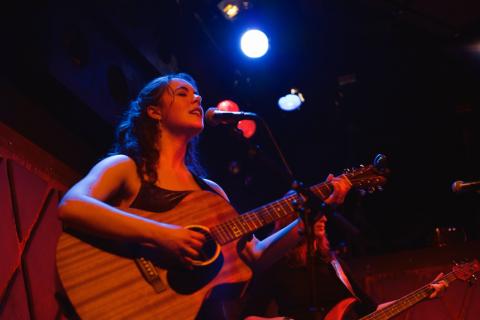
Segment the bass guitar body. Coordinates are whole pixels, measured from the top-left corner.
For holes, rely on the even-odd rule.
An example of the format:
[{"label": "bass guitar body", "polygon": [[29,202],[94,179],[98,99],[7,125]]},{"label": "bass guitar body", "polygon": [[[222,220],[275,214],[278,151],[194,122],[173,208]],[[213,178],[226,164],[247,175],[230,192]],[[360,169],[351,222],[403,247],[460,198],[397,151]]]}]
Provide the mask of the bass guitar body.
[{"label": "bass guitar body", "polygon": [[357,301],[357,299],[353,298],[348,298],[341,301],[334,306],[328,313],[325,317],[324,320],[351,320],[358,319],[358,317],[352,313],[351,314],[351,310],[353,306]]}]

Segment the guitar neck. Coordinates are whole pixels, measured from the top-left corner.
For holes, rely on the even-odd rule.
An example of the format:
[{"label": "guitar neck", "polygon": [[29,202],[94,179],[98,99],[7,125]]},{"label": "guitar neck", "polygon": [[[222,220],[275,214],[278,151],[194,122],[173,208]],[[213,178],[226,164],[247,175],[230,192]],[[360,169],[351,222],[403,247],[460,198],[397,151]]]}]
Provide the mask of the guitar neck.
[{"label": "guitar neck", "polygon": [[[291,202],[298,198],[297,194],[293,194],[245,213],[235,218],[211,228],[212,235],[218,243],[223,245],[239,238],[275,221],[294,213],[295,209]],[[324,201],[333,191],[333,186],[328,182],[324,182],[310,187],[310,191],[319,197]]]},{"label": "guitar neck", "polygon": [[[391,318],[411,307],[417,303],[428,297],[433,291],[429,284],[397,300],[391,304],[364,317],[358,320],[386,320]],[[439,279],[438,281],[446,281],[448,284],[456,279],[455,273],[451,272]]]}]

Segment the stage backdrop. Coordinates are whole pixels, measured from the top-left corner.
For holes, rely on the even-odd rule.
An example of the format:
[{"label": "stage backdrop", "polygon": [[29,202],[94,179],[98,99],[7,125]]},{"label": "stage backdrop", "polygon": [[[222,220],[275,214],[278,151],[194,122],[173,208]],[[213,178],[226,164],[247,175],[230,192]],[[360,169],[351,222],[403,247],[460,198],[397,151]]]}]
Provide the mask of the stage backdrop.
[{"label": "stage backdrop", "polygon": [[0,319],[63,319],[55,295],[59,287],[55,273],[55,251],[57,239],[61,232],[61,224],[57,217],[57,204],[62,194],[72,182],[77,179],[77,175],[66,166],[7,127],[0,123],[0,246],[1,250],[0,267]]},{"label": "stage backdrop", "polygon": [[[363,279],[366,291],[379,303],[394,300],[406,295],[430,282],[441,272],[446,273],[451,271],[455,261],[459,262],[464,259],[470,260],[474,258],[478,259],[480,255],[480,242],[476,241],[440,247],[434,247],[363,259],[351,262],[358,278]],[[440,298],[426,300],[391,319],[400,320],[475,320],[480,319],[480,282],[467,283],[461,280],[455,280]]]},{"label": "stage backdrop", "polygon": [[[0,123],[0,248],[1,252],[0,265],[0,319],[65,319],[54,295],[60,288],[55,271],[55,251],[57,239],[61,232],[61,224],[57,217],[57,205],[62,193],[79,177],[72,170],[12,130]],[[433,248],[353,261],[354,269],[363,280],[367,291],[380,302],[398,298],[430,281],[441,271],[445,272],[451,270],[451,260],[466,257],[477,257],[480,252],[480,243],[465,243],[453,247]],[[454,282],[442,298],[425,302],[400,315],[397,319],[421,320],[430,319],[464,319],[473,320],[480,319],[480,287],[479,283],[469,286],[463,282]]]}]

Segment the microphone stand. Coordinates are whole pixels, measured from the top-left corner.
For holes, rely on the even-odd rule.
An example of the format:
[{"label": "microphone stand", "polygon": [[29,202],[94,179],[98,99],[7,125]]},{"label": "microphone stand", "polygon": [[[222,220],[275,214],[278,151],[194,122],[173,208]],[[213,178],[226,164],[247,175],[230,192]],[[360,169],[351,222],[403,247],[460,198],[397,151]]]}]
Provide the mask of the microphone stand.
[{"label": "microphone stand", "polygon": [[[313,228],[314,218],[319,214],[321,214],[321,209],[325,207],[326,204],[308,188],[304,187],[303,183],[293,178],[293,174],[281,150],[268,125],[262,118],[255,114],[255,118],[260,121],[261,125],[266,131],[280,159],[287,174],[285,178],[284,172],[282,175],[288,182],[291,188],[298,194],[301,201],[293,205],[304,223],[305,230],[304,231],[307,244],[307,268],[309,275],[310,303],[309,312],[313,314],[321,312],[316,306],[317,304],[317,295],[315,265],[315,251],[314,244],[315,240]],[[238,134],[238,129],[234,126],[231,128]],[[241,139],[251,146],[252,144],[245,139]],[[261,151],[258,146],[254,146],[255,150]],[[262,161],[267,161],[264,157]]]},{"label": "microphone stand", "polygon": [[317,279],[315,270],[316,256],[315,247],[314,222],[316,215],[321,214],[320,210],[325,204],[307,188],[305,188],[301,182],[294,180],[291,187],[302,197],[302,204],[296,209],[304,224],[304,233],[306,240],[307,247],[306,256],[306,264],[309,282],[308,284],[310,291],[310,305],[308,308],[308,312],[312,314],[317,314],[319,311],[317,307],[318,296],[317,291]]}]

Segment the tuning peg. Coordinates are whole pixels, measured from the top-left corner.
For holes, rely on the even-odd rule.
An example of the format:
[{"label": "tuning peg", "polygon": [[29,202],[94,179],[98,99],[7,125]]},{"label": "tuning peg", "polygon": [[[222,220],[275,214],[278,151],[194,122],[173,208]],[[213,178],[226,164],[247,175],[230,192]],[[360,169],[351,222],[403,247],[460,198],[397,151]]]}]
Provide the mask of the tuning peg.
[{"label": "tuning peg", "polygon": [[380,192],[384,190],[382,186],[377,186],[377,190],[380,191]]},{"label": "tuning peg", "polygon": [[375,187],[370,187],[367,189],[368,193],[372,194],[370,193],[373,193],[375,191]]},{"label": "tuning peg", "polygon": [[298,200],[299,199],[293,199],[291,202],[292,206],[296,211],[303,212],[304,210],[303,202]]}]

